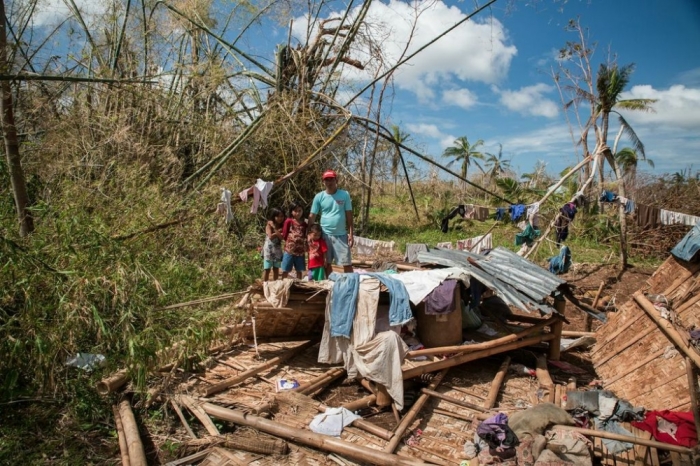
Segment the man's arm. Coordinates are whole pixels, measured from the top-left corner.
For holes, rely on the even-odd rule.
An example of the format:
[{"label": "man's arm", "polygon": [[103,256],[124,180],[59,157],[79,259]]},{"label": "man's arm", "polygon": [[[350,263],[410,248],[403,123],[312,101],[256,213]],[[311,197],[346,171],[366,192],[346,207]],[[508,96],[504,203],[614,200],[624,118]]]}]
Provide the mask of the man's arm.
[{"label": "man's arm", "polygon": [[345,210],[346,222],[346,227],[348,235],[348,246],[351,247],[353,246],[354,237],[353,232],[354,231],[353,226],[353,214],[352,210],[347,210],[346,212]]},{"label": "man's arm", "polygon": [[316,223],[316,214],[310,213],[310,214],[308,218],[308,222],[307,231],[308,231],[310,227]]}]

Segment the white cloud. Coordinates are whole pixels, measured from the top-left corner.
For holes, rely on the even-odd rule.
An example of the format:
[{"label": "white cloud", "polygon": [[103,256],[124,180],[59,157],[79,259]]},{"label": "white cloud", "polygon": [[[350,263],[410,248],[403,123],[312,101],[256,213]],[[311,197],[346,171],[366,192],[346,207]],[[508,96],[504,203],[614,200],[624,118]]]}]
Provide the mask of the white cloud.
[{"label": "white cloud", "polygon": [[478,97],[467,88],[448,90],[443,91],[442,102],[447,105],[457,106],[466,109],[473,107],[478,101]]},{"label": "white cloud", "polygon": [[406,125],[408,132],[414,136],[423,136],[437,141],[441,150],[453,144],[456,137],[448,133],[445,133],[439,129],[437,125],[433,124],[419,123],[410,123]]},{"label": "white cloud", "polygon": [[[32,17],[33,26],[55,26],[67,18],[72,15],[64,0],[39,0],[35,12]],[[109,7],[109,2],[98,0],[74,0],[77,7],[86,22],[90,24],[93,17],[106,12]],[[25,0],[21,3],[27,2]]]},{"label": "white cloud", "polygon": [[500,103],[510,110],[515,111],[524,115],[541,116],[549,118],[553,118],[559,115],[558,107],[554,101],[543,96],[545,94],[550,92],[554,89],[552,86],[542,83],[534,85],[522,87],[517,90],[500,90],[494,86],[492,89],[500,95]]},{"label": "white cloud", "polygon": [[[435,97],[435,88],[448,84],[470,81],[489,83],[496,83],[507,74],[511,61],[517,52],[516,47],[508,43],[507,31],[497,19],[482,14],[483,19],[476,17],[464,23],[399,68],[394,77],[396,85],[417,95],[422,102]],[[366,16],[367,28],[362,32],[368,32],[375,41],[375,47],[379,46],[384,57],[384,67],[397,63],[412,33],[413,35],[406,54],[412,53],[464,18],[465,14],[457,6],[447,6],[443,1],[421,0],[410,3],[394,0],[387,2],[373,2]],[[376,74],[376,61],[370,61],[369,47],[358,47],[351,50],[350,56],[369,66],[362,72],[346,65],[345,72],[351,77],[365,82]],[[304,43],[307,23],[306,18],[296,18],[293,27],[294,35]],[[327,17],[337,17],[341,15],[336,12]],[[416,28],[412,32],[412,24],[417,21]],[[352,13],[357,14],[359,6]]]},{"label": "white cloud", "polygon": [[654,99],[658,101],[652,105],[656,112],[640,112],[624,111],[624,116],[634,127],[634,123],[678,127],[697,130],[700,126],[700,88],[692,88],[681,85],[674,85],[666,89],[658,90],[649,85],[639,85],[631,88],[631,90],[620,95],[622,99]]}]

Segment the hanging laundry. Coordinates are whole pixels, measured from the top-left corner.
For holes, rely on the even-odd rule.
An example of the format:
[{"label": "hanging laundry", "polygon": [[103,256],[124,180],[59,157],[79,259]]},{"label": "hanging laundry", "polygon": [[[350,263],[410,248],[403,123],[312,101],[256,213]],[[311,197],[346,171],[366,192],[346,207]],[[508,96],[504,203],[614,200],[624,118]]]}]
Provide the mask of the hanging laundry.
[{"label": "hanging laundry", "polygon": [[527,207],[526,220],[535,228],[539,228],[539,210],[540,206],[539,202],[537,202]]},{"label": "hanging laundry", "polygon": [[566,273],[569,269],[572,263],[571,258],[571,252],[568,246],[562,246],[559,255],[553,257],[548,260],[549,264],[549,271],[554,274],[561,274]]},{"label": "hanging laundry", "polygon": [[449,214],[441,220],[441,230],[443,233],[447,233],[449,225],[449,220],[453,218],[458,215],[464,218],[466,210],[465,209],[465,205],[459,205],[451,210]]},{"label": "hanging laundry", "polygon": [[677,212],[660,209],[659,214],[659,220],[662,225],[672,225],[679,224],[691,226],[695,225],[700,221],[700,217],[685,214]]},{"label": "hanging laundry", "polygon": [[644,228],[652,228],[658,225],[660,220],[660,209],[654,207],[648,206],[641,204],[637,204],[637,226]]},{"label": "hanging laundry", "polygon": [[607,190],[603,190],[599,196],[599,200],[602,202],[614,202],[618,199],[618,195],[615,193]]},{"label": "hanging laundry", "polygon": [[487,235],[483,235],[467,239],[457,241],[457,249],[466,251],[471,252],[476,254],[480,254],[484,251],[492,249],[492,234],[488,233]]},{"label": "hanging laundry", "polygon": [[438,248],[449,249],[453,249],[453,244],[450,242],[440,242],[442,243],[437,243],[436,246]]},{"label": "hanging laundry", "polygon": [[405,262],[414,263],[418,261],[418,253],[423,252],[428,252],[428,248],[426,244],[418,243],[406,243],[406,250],[404,258]]},{"label": "hanging laundry", "polygon": [[272,182],[267,182],[259,178],[256,183],[253,187],[253,204],[251,208],[251,213],[257,213],[258,207],[261,204],[263,208],[267,208],[267,199],[270,192],[272,190],[273,184]]},{"label": "hanging laundry", "polygon": [[357,236],[355,235],[353,247],[355,248],[358,255],[372,256],[379,253],[385,253],[393,251],[395,245],[395,241],[385,242],[387,241],[374,240]]},{"label": "hanging laundry", "polygon": [[515,240],[515,244],[519,246],[519,245],[526,244],[527,246],[531,246],[535,239],[541,235],[540,230],[534,228],[528,223],[525,229],[522,233],[516,234]]},{"label": "hanging laundry", "polygon": [[515,222],[524,214],[526,210],[526,206],[522,204],[512,204],[509,208],[510,218],[511,216],[511,221]]},{"label": "hanging laundry", "polygon": [[475,208],[475,212],[474,217],[476,220],[483,221],[487,220],[489,217],[489,209],[486,207],[480,206],[476,206]]},{"label": "hanging laundry", "polygon": [[220,188],[222,189],[222,193],[220,201],[224,204],[226,223],[229,223],[233,218],[233,214],[231,204],[231,191],[225,188]]},{"label": "hanging laundry", "polygon": [[575,202],[569,202],[560,209],[560,213],[557,217],[555,224],[557,235],[557,245],[564,241],[565,241],[568,236],[570,223],[574,220],[577,210]]},{"label": "hanging laundry", "polygon": [[464,211],[463,218],[466,219],[474,219],[475,217],[475,208],[473,204],[467,204],[465,205],[464,206]]},{"label": "hanging laundry", "polygon": [[634,213],[635,209],[635,203],[633,200],[629,199],[627,199],[627,201],[625,204],[625,214],[630,214]]},{"label": "hanging laundry", "polygon": [[507,209],[504,207],[497,207],[495,213],[495,220],[500,221],[504,220],[505,214]]}]

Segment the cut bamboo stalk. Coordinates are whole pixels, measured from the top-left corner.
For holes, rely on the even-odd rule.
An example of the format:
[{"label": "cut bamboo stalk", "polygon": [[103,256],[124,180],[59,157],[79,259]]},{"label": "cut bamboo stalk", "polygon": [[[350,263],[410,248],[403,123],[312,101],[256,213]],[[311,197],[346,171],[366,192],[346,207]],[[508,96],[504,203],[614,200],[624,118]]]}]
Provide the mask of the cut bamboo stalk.
[{"label": "cut bamboo stalk", "polygon": [[354,412],[360,409],[367,408],[371,406],[376,404],[376,395],[372,394],[367,396],[366,396],[357,400],[343,404],[342,407]]},{"label": "cut bamboo stalk", "polygon": [[119,413],[125,436],[129,458],[130,466],[147,466],[147,462],[143,445],[141,441],[137,424],[129,402],[128,400],[123,400],[119,406]]},{"label": "cut bamboo stalk", "polygon": [[595,338],[597,334],[595,332],[585,331],[577,331],[563,330],[562,332],[562,336],[565,337],[573,337],[577,338],[584,337],[593,337]]},{"label": "cut bamboo stalk", "polygon": [[165,466],[180,466],[194,464],[207,457],[211,453],[211,449],[206,449],[188,456],[166,463]]},{"label": "cut bamboo stalk", "polygon": [[115,426],[117,431],[121,457],[122,463],[123,466],[130,466],[130,462],[127,443],[120,416],[119,409],[115,406],[112,407],[115,421]]},{"label": "cut bamboo stalk", "polygon": [[411,351],[406,354],[406,358],[410,359],[414,357],[435,355],[457,353],[467,353],[497,347],[501,345],[521,339],[547,327],[554,324],[559,319],[556,317],[543,321],[539,319],[539,323],[520,332],[496,339],[476,344],[451,346],[424,349]]},{"label": "cut bamboo stalk", "polygon": [[547,360],[545,356],[541,354],[537,355],[536,372],[536,376],[539,382],[540,388],[546,391],[546,397],[549,402],[554,402],[555,393],[554,392],[554,384],[548,371],[547,364]]},{"label": "cut bamboo stalk", "polygon": [[439,453],[435,451],[432,451],[419,445],[410,445],[406,448],[418,450],[432,456],[433,457],[426,458],[431,464],[435,464],[439,466],[451,466],[456,463],[457,460],[454,458],[448,457]]},{"label": "cut bamboo stalk", "polygon": [[470,409],[482,413],[486,413],[490,411],[482,407],[453,397],[443,394],[428,388],[422,388],[421,393],[432,396],[439,399],[455,405]]},{"label": "cut bamboo stalk", "polygon": [[106,395],[117,390],[127,383],[129,379],[126,370],[121,370],[100,381],[96,385],[96,389],[99,395]]},{"label": "cut bamboo stalk", "polygon": [[171,398],[170,401],[173,408],[181,421],[182,424],[186,430],[188,434],[194,439],[198,438],[197,437],[191,428],[180,408],[179,404],[175,400]]},{"label": "cut bamboo stalk", "polygon": [[555,335],[555,338],[549,341],[548,356],[550,360],[556,361],[560,361],[561,345],[561,335],[563,328],[563,320],[557,320],[551,327],[551,333]]},{"label": "cut bamboo stalk", "polygon": [[310,340],[280,356],[274,358],[267,362],[238,375],[225,380],[224,381],[206,388],[204,392],[204,396],[209,396],[227,389],[228,388],[244,381],[250,377],[254,376],[289,359],[299,353],[314,345],[317,342],[314,340]]},{"label": "cut bamboo stalk", "polygon": [[206,429],[209,434],[215,436],[219,436],[220,432],[211,419],[198,404],[194,399],[188,396],[184,395],[178,395],[178,401],[185,405],[189,410],[202,424]]},{"label": "cut bamboo stalk", "polygon": [[684,340],[670,322],[662,318],[661,317],[659,312],[647,298],[640,292],[636,292],[633,296],[634,300],[644,309],[666,336],[670,338],[683,353],[692,360],[695,365],[700,367],[700,355],[697,354],[693,348],[689,346],[688,342]]},{"label": "cut bamboo stalk", "polygon": [[499,368],[499,369],[492,383],[487,397],[484,403],[484,407],[488,410],[492,409],[495,406],[501,386],[506,376],[511,359],[508,355],[506,357]]},{"label": "cut bamboo stalk", "polygon": [[375,403],[379,407],[385,407],[391,405],[393,401],[386,388],[379,384],[373,383],[365,378],[360,379],[360,383],[364,388],[373,393],[376,397]]},{"label": "cut bamboo stalk", "polygon": [[554,398],[555,404],[556,406],[561,407],[562,399],[562,385],[558,384],[556,384],[554,389],[555,395],[555,400]]},{"label": "cut bamboo stalk", "polygon": [[[401,440],[404,434],[417,415],[430,398],[430,395],[422,394],[404,417],[401,422],[394,431],[394,437],[392,438],[384,449],[384,452],[389,453],[393,453]],[[445,368],[437,375],[433,379],[430,383],[428,389],[435,390],[439,385],[448,372],[449,368]]]},{"label": "cut bamboo stalk", "polygon": [[452,367],[493,355],[551,340],[556,337],[553,333],[532,337],[502,345],[497,347],[460,355],[434,362],[414,367],[403,371],[403,376],[404,380],[416,377],[426,373],[433,372],[447,368]]},{"label": "cut bamboo stalk", "polygon": [[336,380],[344,376],[345,372],[344,368],[334,368],[316,379],[307,384],[306,384],[305,388],[303,385],[294,390],[307,395],[315,392],[322,388],[324,388]]},{"label": "cut bamboo stalk", "polygon": [[424,464],[420,461],[384,452],[306,430],[291,427],[272,421],[247,414],[239,410],[234,410],[218,406],[211,403],[204,403],[201,407],[211,416],[240,425],[251,427],[266,433],[298,443],[316,448],[325,451],[343,455],[356,460],[383,466],[412,466]]},{"label": "cut bamboo stalk", "polygon": [[689,455],[692,454],[692,450],[688,448],[676,445],[645,439],[639,437],[623,435],[600,430],[593,430],[564,425],[554,425],[553,427],[555,428],[574,431],[587,436],[602,438],[616,440],[650,447]]},{"label": "cut bamboo stalk", "polygon": [[463,420],[467,422],[473,422],[475,419],[480,420],[485,420],[490,416],[482,414],[472,413],[468,415],[452,411],[445,410],[438,408],[433,409],[433,413],[455,418],[456,419]]}]

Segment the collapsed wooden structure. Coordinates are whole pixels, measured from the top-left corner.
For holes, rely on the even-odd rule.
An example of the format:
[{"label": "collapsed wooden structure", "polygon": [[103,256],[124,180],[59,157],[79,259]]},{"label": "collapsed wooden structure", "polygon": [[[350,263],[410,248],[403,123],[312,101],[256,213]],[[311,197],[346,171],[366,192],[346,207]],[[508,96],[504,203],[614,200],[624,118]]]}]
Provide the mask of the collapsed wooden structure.
[{"label": "collapsed wooden structure", "polygon": [[[568,372],[551,365],[560,359],[563,315],[552,310],[542,318],[516,312],[506,320],[489,322],[497,331],[497,335],[464,334],[477,340],[468,345],[454,344],[409,351],[401,369],[411,407],[399,414],[383,386],[365,380],[349,381],[344,366],[318,364],[318,340],[326,319],[328,288],[313,282],[294,281],[285,304],[267,302],[261,283],[250,287],[236,306],[246,312],[242,323],[226,329],[230,343],[211,357],[203,373],[168,372],[175,394],[167,398],[187,433],[173,466],[184,464],[222,465],[325,464],[460,464],[465,458],[463,445],[473,439],[478,423],[499,411],[511,414],[543,402],[565,405],[567,391],[577,390],[577,380],[585,384],[594,378],[575,368]],[[654,365],[662,346],[646,343],[653,351],[643,358],[627,353],[624,371],[612,374],[617,352],[632,348],[640,341],[654,341],[657,326],[649,331],[634,328],[634,336],[626,346],[617,337],[640,322],[646,311],[643,294],[635,295],[600,333],[600,342],[594,351],[596,366],[610,388],[626,399],[628,384],[620,382],[647,364]],[[658,449],[671,452],[674,465],[691,462],[692,450],[654,441],[649,434],[627,427],[635,434],[634,438],[601,431],[578,430],[596,439],[594,452],[607,464],[659,464]],[[687,298],[678,309],[680,314],[700,302],[693,297],[700,266],[674,270],[679,264],[670,259],[649,281],[650,291],[664,291],[672,299]],[[318,435],[308,428],[314,417],[328,408],[340,406],[363,415],[343,430],[339,438]],[[637,446],[626,454],[610,455],[602,444],[602,437],[632,442]],[[512,351],[525,348],[536,356],[532,370],[524,374],[522,366],[511,364]],[[673,391],[680,397],[676,405],[634,402],[655,408],[689,407],[691,397],[686,377],[685,391]],[[210,418],[225,420],[238,426],[234,434],[222,434]],[[661,383],[639,395],[671,400]],[[186,409],[196,418],[208,435],[199,437],[182,412]],[[439,251],[436,262],[449,266],[455,257]],[[278,391],[280,378],[298,383],[296,388]],[[680,368],[673,366],[671,383],[681,383]],[[388,308],[386,288],[381,294],[378,307]],[[635,305],[641,306],[640,315],[630,313]],[[474,267],[480,258],[467,258]]]}]

